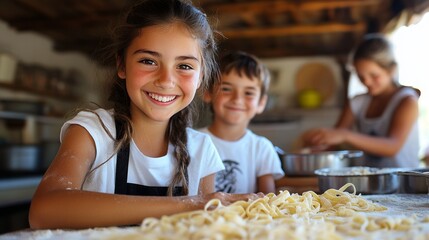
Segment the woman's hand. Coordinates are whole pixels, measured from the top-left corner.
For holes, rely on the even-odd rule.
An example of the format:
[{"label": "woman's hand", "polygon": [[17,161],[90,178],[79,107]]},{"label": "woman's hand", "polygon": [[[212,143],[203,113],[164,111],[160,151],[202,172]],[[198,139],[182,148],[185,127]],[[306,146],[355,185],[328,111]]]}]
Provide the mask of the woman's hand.
[{"label": "woman's hand", "polygon": [[344,142],[345,142],[346,136],[346,131],[348,131],[344,129],[322,128],[318,128],[316,129],[312,129],[304,133],[302,137],[305,146],[327,146],[340,144]]}]

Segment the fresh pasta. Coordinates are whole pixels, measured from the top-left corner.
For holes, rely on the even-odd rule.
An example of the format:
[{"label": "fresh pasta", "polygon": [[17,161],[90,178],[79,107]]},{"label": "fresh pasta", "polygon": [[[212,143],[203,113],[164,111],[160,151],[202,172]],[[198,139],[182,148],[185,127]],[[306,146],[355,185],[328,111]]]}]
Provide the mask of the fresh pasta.
[{"label": "fresh pasta", "polygon": [[[338,189],[330,189],[319,195],[312,191],[305,192],[301,195],[291,193],[287,191],[282,191],[277,195],[273,193],[268,194],[262,198],[252,201],[239,201],[224,207],[218,199],[213,199],[206,204],[205,209],[156,218],[147,218],[143,220],[139,231],[127,239],[340,239],[361,236],[363,240],[368,233],[383,232],[382,236],[386,236],[385,231],[410,231],[417,226],[417,220],[412,217],[384,217],[365,215],[364,212],[370,212],[385,211],[385,207],[367,200],[356,193],[354,185],[349,183]],[[353,189],[353,193],[345,192],[349,187]],[[421,221],[429,221],[428,216]]]}]

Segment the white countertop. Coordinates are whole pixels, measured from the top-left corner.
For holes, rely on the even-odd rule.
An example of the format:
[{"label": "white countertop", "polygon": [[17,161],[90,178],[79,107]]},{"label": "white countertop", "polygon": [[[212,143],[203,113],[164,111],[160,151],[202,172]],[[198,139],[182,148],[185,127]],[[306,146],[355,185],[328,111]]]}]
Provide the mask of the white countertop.
[{"label": "white countertop", "polygon": [[420,217],[429,216],[429,194],[387,194],[385,195],[369,195],[363,196],[367,199],[387,207],[389,210],[382,212],[373,212],[368,214],[377,215],[389,215],[393,216],[410,215],[415,215]]},{"label": "white countertop", "polygon": [[[0,240],[17,240],[23,239],[44,240],[65,239],[76,240],[99,239],[111,239],[112,235],[115,235],[114,239],[127,239],[127,234],[139,233],[138,232],[139,227],[128,227],[124,228],[113,227],[109,228],[104,228],[77,230],[40,230],[38,231],[26,230],[0,235]],[[392,194],[388,195],[369,195],[364,197],[387,207],[388,211],[365,213],[364,214],[384,216],[400,217],[416,215],[420,217],[429,216],[429,195],[423,194]],[[393,237],[401,236],[403,237],[401,232],[398,233],[385,231],[378,231],[362,237],[345,238],[354,240],[361,239],[390,239]],[[413,238],[416,239],[429,239],[429,222],[423,224],[423,227],[412,233],[420,235],[423,234],[423,238]],[[409,237],[401,238],[402,239],[410,239]],[[139,238],[131,238],[135,240]],[[391,235],[393,234],[400,234],[398,235]]]}]

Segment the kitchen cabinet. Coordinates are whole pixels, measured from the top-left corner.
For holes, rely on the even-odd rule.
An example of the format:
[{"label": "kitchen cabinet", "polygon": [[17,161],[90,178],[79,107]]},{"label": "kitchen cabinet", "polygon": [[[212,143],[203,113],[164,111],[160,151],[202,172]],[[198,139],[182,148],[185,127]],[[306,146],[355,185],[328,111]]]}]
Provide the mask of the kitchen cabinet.
[{"label": "kitchen cabinet", "polygon": [[58,117],[43,116],[39,116],[26,113],[10,111],[6,111],[0,110],[0,119],[7,119],[24,120],[28,120],[29,118],[33,118],[38,122],[45,124],[58,124],[62,123],[63,119]]},{"label": "kitchen cabinet", "polygon": [[[50,162],[54,156],[59,145],[59,135],[61,127],[65,120],[64,116],[76,106],[79,100],[75,90],[81,86],[82,77],[77,70],[71,70],[64,74],[57,68],[51,69],[39,66],[20,63],[16,72],[16,76],[10,81],[0,83],[0,95],[2,96],[0,100],[0,145],[2,148],[6,145],[35,145],[40,148],[41,162],[38,172],[40,172],[47,168]],[[0,168],[0,172],[6,169]]]},{"label": "kitchen cabinet", "polygon": [[15,92],[20,92],[47,97],[53,98],[64,101],[76,101],[77,99],[75,96],[71,95],[48,90],[49,89],[38,88],[34,88],[30,86],[22,86],[15,84],[0,83],[0,88],[9,90]]},{"label": "kitchen cabinet", "polygon": [[9,232],[16,231],[29,228],[28,220],[28,212],[30,203],[28,202],[24,202],[26,203],[13,204],[15,205],[4,207],[0,207],[0,234]]},{"label": "kitchen cabinet", "polygon": [[[31,200],[44,172],[47,168],[57,152],[59,145],[59,137],[60,129],[65,120],[61,115],[65,115],[58,110],[50,108],[49,105],[59,106],[60,109],[67,109],[67,103],[71,106],[76,104],[76,99],[66,96],[42,92],[38,90],[28,89],[11,84],[0,84],[0,91],[6,92],[2,96],[0,103],[0,212],[0,233],[8,232],[28,228],[28,213]],[[29,149],[38,151],[24,151]]]},{"label": "kitchen cabinet", "polygon": [[[2,152],[0,160],[0,176],[0,233],[15,231],[29,227],[28,220],[28,213],[31,200],[44,172],[47,168],[54,157],[59,145],[58,140],[53,140],[53,135],[58,139],[61,124],[63,122],[61,118],[40,116],[20,112],[4,111],[0,111],[0,122],[17,122],[22,121],[26,125],[33,125],[33,127],[24,127],[19,131],[24,132],[19,139],[13,139],[13,134],[8,135],[9,139],[3,139],[4,143],[0,144]],[[37,152],[25,152],[24,149],[35,149],[40,150]],[[25,144],[19,141],[25,140]],[[6,151],[12,154],[5,154]]]},{"label": "kitchen cabinet", "polygon": [[28,218],[28,214],[31,200],[34,193],[42,177],[40,176],[23,176],[25,177],[7,178],[0,178],[0,234],[2,233],[14,231],[24,229],[29,227]]},{"label": "kitchen cabinet", "polygon": [[[58,140],[53,140],[54,136],[58,139],[60,128],[63,121],[61,118],[32,115],[27,113],[7,111],[0,111],[0,122],[24,122],[24,125],[33,125],[30,127],[14,130],[24,132],[14,139],[13,134],[8,135],[8,139],[3,139],[4,143],[0,144],[2,152],[0,160],[0,176],[0,233],[15,231],[29,227],[28,220],[28,213],[31,200],[44,172],[47,168],[54,157],[59,145]],[[35,149],[40,150],[37,152],[25,152],[25,149]],[[6,151],[11,154],[5,154]]]},{"label": "kitchen cabinet", "polygon": [[[0,171],[22,171],[41,172],[45,170],[54,156],[59,145],[59,134],[61,126],[64,121],[62,118],[54,117],[38,116],[24,113],[7,111],[0,111],[0,121],[6,126],[5,132],[2,136],[2,142],[0,145],[0,151],[3,155],[2,158],[15,156],[20,154],[23,159],[20,161],[37,161],[37,165],[32,165],[29,163],[23,163],[20,167],[17,162],[12,170],[10,166],[12,166],[5,161],[12,161],[9,159],[2,159],[4,162],[0,166]],[[23,154],[37,154],[37,156],[30,158]],[[36,167],[33,169],[29,168],[32,166]],[[38,158],[40,159],[33,160],[33,158]]]},{"label": "kitchen cabinet", "polygon": [[[2,141],[26,143],[38,142],[36,139],[32,139],[27,135],[31,135],[31,131],[37,131],[32,135],[37,135],[40,141],[52,141],[58,139],[59,129],[64,120],[65,114],[75,107],[78,101],[76,97],[70,94],[65,94],[61,91],[55,91],[52,89],[45,89],[38,87],[33,87],[34,85],[19,83],[28,78],[21,77],[10,83],[0,83],[0,92],[2,96],[0,100],[0,122],[7,126],[0,127],[0,137],[8,136]],[[13,134],[8,130],[16,130]],[[20,123],[23,129],[19,129]],[[21,139],[17,135],[22,134]],[[21,130],[21,133],[16,133]],[[31,139],[26,139],[27,136]]]},{"label": "kitchen cabinet", "polygon": [[[13,170],[22,171],[27,171],[40,172],[47,168],[51,160],[56,153],[56,149],[59,145],[59,137],[60,129],[64,121],[63,117],[59,117],[43,115],[39,108],[43,108],[40,102],[24,101],[11,101],[0,101],[0,105],[11,103],[9,107],[2,106],[0,109],[0,150],[3,156],[2,162],[0,162],[0,171],[4,172]],[[36,151],[32,151],[33,154],[39,154],[40,162],[36,169],[8,169],[7,157],[15,156],[24,153],[19,151],[20,149],[29,151],[31,146],[39,149]],[[30,161],[27,157],[25,161]],[[12,148],[14,150],[7,151]]]}]

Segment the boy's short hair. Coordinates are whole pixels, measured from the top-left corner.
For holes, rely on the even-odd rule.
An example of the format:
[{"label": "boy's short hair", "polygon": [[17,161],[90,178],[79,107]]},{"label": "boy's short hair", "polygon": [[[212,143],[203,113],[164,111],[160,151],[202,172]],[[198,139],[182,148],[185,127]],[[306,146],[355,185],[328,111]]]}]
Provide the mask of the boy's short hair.
[{"label": "boy's short hair", "polygon": [[270,82],[270,73],[267,67],[255,56],[251,54],[241,51],[236,51],[232,52],[229,52],[222,56],[219,62],[221,74],[228,74],[234,69],[240,77],[243,73],[250,79],[254,78],[259,81],[261,88],[261,97],[267,94]]}]

